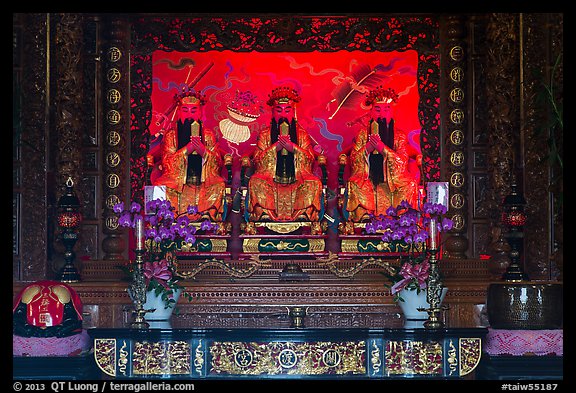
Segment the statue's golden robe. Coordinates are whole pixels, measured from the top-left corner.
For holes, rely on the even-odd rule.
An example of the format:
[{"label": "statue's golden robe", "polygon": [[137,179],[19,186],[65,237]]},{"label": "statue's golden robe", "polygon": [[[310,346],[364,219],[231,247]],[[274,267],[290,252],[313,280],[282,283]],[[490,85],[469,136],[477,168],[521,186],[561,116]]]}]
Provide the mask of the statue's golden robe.
[{"label": "statue's golden robe", "polygon": [[282,184],[275,181],[277,154],[276,148],[271,142],[271,132],[270,128],[261,131],[257,142],[257,146],[254,156],[254,162],[255,170],[249,181],[249,197],[248,210],[251,222],[261,220],[263,214],[268,215],[271,221],[292,221],[301,220],[318,221],[321,208],[322,196],[322,183],[319,177],[313,174],[313,165],[315,157],[309,136],[298,123],[296,129],[297,142],[294,147],[295,182],[288,184]]},{"label": "statue's golden robe", "polygon": [[407,200],[412,206],[416,207],[418,202],[418,181],[413,178],[408,170],[407,136],[399,130],[395,133],[394,142],[394,152],[390,151],[385,155],[383,164],[384,182],[374,186],[369,176],[370,168],[368,154],[365,149],[369,135],[369,130],[363,128],[356,137],[350,153],[350,162],[351,170],[347,185],[347,198],[346,209],[349,215],[348,220],[358,222],[367,219],[366,214],[371,213],[375,215],[384,214],[390,205],[395,207],[403,200]]},{"label": "statue's golden robe", "polygon": [[186,147],[177,148],[177,128],[172,126],[165,134],[157,153],[160,159],[160,166],[161,174],[151,179],[153,185],[165,185],[167,189],[167,198],[175,208],[177,212],[184,212],[189,205],[197,206],[200,213],[209,214],[211,221],[221,221],[223,212],[225,191],[226,186],[225,181],[220,174],[222,169],[223,163],[222,155],[212,130],[203,128],[203,142],[206,148],[206,152],[202,160],[201,181],[199,185],[186,183],[187,175],[187,160]]}]

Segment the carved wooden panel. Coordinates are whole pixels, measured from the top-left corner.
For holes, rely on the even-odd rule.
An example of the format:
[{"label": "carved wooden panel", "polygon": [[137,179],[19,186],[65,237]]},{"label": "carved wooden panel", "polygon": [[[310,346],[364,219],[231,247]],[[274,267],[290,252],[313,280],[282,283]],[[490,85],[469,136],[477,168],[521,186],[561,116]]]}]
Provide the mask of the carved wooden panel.
[{"label": "carved wooden panel", "polygon": [[[46,182],[46,163],[47,127],[49,123],[46,110],[48,91],[46,68],[47,50],[48,19],[46,14],[20,14],[22,31],[21,48],[18,49],[22,55],[21,84],[21,103],[27,109],[20,114],[22,135],[19,139],[21,186],[17,206],[16,217],[19,230],[17,269],[12,270],[19,280],[35,280],[43,278],[48,274],[47,255],[47,211],[49,211],[46,198],[40,197],[47,195]],[[41,196],[33,198],[28,196]]]},{"label": "carved wooden panel", "polygon": [[[305,327],[333,327],[376,326],[380,323],[389,324],[394,321],[401,322],[401,311],[381,281],[365,282],[342,282],[336,285],[332,282],[298,283],[281,283],[270,281],[246,283],[216,282],[186,282],[186,289],[193,297],[192,301],[179,301],[178,311],[186,316],[179,327],[240,327],[248,321],[252,324],[273,325],[280,327],[289,327],[288,311],[290,306],[301,306],[306,308]],[[85,326],[120,327],[133,320],[133,305],[126,291],[126,283],[72,283],[82,301],[86,315]],[[445,280],[445,284],[449,289],[444,302],[449,308],[444,317],[446,324],[452,327],[474,327],[474,306],[485,302],[488,282],[480,280],[464,281]],[[14,285],[13,291],[14,297],[24,285]]]}]

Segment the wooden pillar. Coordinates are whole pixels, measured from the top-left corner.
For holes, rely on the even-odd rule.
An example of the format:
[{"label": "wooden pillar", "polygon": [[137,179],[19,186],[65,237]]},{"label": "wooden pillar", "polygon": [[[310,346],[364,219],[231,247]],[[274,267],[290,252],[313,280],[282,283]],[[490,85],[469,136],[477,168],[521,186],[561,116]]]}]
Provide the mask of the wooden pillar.
[{"label": "wooden pillar", "polygon": [[129,124],[130,120],[129,99],[129,25],[123,17],[113,14],[103,19],[105,37],[102,51],[103,71],[103,111],[102,115],[103,133],[103,183],[102,188],[103,198],[103,216],[104,222],[102,248],[104,254],[103,259],[114,261],[122,260],[127,258],[126,249],[127,245],[125,232],[118,225],[117,218],[113,211],[113,206],[120,201],[127,203],[126,198],[128,187],[127,181],[129,169]]},{"label": "wooden pillar", "polygon": [[443,120],[445,136],[444,140],[443,167],[446,174],[443,178],[448,181],[450,199],[449,214],[454,223],[453,228],[446,240],[443,258],[465,259],[469,247],[467,233],[468,190],[466,145],[468,133],[469,112],[467,108],[467,55],[465,18],[459,15],[447,17],[444,33],[443,57],[445,63],[442,69],[447,75],[442,79],[446,81],[442,91],[442,102],[446,103]]},{"label": "wooden pillar", "polygon": [[50,16],[44,13],[14,14],[13,39],[13,95],[13,212],[13,276],[14,280],[33,281],[46,278],[48,270],[48,254],[47,239],[48,227],[47,213],[48,209],[46,176],[47,172],[47,159],[48,130],[50,125],[49,102],[48,56],[50,29]]}]

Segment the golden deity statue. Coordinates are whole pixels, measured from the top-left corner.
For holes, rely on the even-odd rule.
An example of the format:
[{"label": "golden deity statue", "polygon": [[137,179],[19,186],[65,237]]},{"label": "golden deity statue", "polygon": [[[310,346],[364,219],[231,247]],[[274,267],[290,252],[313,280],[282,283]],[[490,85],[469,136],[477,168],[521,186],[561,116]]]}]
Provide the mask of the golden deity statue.
[{"label": "golden deity statue", "polygon": [[221,172],[223,165],[223,156],[214,132],[203,125],[203,107],[206,101],[205,96],[197,92],[188,92],[174,97],[177,101],[176,114],[177,120],[166,123],[157,138],[151,146],[147,156],[148,164],[153,168],[150,177],[150,181],[153,186],[166,186],[166,197],[176,209],[177,212],[183,212],[190,206],[196,206],[202,218],[216,222],[222,221],[225,201],[226,184]]},{"label": "golden deity statue", "polygon": [[402,130],[396,129],[392,109],[392,104],[397,102],[398,96],[393,89],[378,87],[369,93],[365,100],[365,105],[370,108],[370,119],[367,126],[362,127],[354,139],[353,145],[349,154],[350,174],[346,186],[346,194],[343,212],[346,220],[354,222],[361,222],[369,220],[369,214],[379,215],[384,214],[390,206],[397,206],[402,200],[406,200],[414,207],[418,206],[419,186],[418,175],[409,170],[409,143],[406,135]]},{"label": "golden deity statue", "polygon": [[278,87],[272,91],[267,102],[272,111],[271,126],[259,132],[253,159],[254,171],[248,183],[248,201],[247,210],[250,221],[307,221],[316,222],[321,219],[320,215],[323,210],[323,188],[321,179],[313,173],[313,166],[316,155],[313,149],[313,143],[307,131],[296,121],[296,105],[301,99],[297,91],[288,87]]}]

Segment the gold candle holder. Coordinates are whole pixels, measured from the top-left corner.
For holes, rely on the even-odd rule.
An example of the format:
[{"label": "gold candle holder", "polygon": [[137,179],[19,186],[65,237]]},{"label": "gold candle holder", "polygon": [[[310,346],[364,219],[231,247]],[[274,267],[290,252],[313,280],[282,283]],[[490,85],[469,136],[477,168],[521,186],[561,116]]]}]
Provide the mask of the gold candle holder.
[{"label": "gold candle holder", "polygon": [[133,301],[135,305],[135,312],[134,310],[135,317],[133,322],[131,323],[131,327],[137,329],[146,329],[150,326],[144,317],[147,311],[143,308],[146,301],[146,289],[145,278],[143,272],[143,255],[145,251],[144,249],[135,249],[135,267],[133,276],[133,280],[130,286]]},{"label": "gold candle holder", "polygon": [[441,317],[442,308],[440,307],[441,303],[441,295],[443,287],[439,272],[436,255],[439,250],[429,250],[430,255],[429,260],[430,267],[429,270],[429,274],[427,282],[427,301],[430,307],[425,310],[428,314],[428,318],[424,323],[424,328],[435,329],[445,327]]}]

